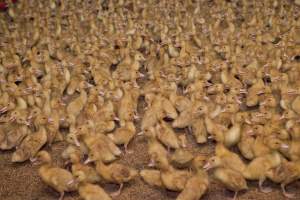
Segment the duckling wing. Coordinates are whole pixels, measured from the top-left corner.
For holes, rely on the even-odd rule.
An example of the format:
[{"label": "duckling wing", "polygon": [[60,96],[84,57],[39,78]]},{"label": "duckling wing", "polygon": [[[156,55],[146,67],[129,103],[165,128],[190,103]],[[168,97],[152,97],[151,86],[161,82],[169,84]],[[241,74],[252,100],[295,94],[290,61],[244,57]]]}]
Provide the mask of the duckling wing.
[{"label": "duckling wing", "polygon": [[214,173],[214,177],[227,187],[230,190],[235,191],[239,191],[245,189],[247,189],[247,183],[243,176],[240,173],[230,169],[226,168],[217,168]]}]

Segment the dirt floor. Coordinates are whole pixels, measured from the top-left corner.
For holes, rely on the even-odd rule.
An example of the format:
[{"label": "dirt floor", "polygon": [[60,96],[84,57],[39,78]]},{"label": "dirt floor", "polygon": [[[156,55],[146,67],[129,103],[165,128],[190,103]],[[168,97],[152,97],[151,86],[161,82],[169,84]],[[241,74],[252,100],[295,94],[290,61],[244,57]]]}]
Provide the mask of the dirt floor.
[{"label": "dirt floor", "polygon": [[[10,161],[11,152],[1,152],[0,161],[0,181],[0,200],[54,200],[59,198],[59,194],[54,191],[50,188],[43,184],[37,173],[38,166],[33,166],[29,161],[21,164],[12,164]],[[167,200],[176,199],[176,193],[162,190],[156,188],[150,187],[143,182],[140,177],[130,184],[125,186],[123,191],[120,196],[114,199],[123,200]],[[129,147],[134,151],[134,153],[123,156],[120,162],[130,165],[138,169],[142,169],[142,166],[145,166],[148,161],[146,150],[146,141],[142,138],[136,138]],[[263,194],[257,190],[257,182],[248,182],[249,190],[239,194],[239,200],[270,200],[281,200],[285,199],[282,195],[279,186],[268,182],[265,184],[273,188],[273,192],[268,194]],[[202,199],[205,200],[213,200],[230,199],[233,195],[233,193],[226,190],[212,180],[209,191]],[[50,151],[58,165],[62,164],[61,160],[58,159],[61,152],[66,145],[62,143],[53,145],[52,149],[46,147],[46,149]],[[213,144],[209,144],[206,146],[195,147],[192,141],[189,137],[190,147],[193,152],[197,152],[209,153]],[[288,191],[297,193],[297,199],[300,199],[300,189],[296,189],[300,187],[300,181],[292,184],[288,187]],[[75,200],[80,199],[76,193],[70,193],[65,196],[64,200]],[[105,187],[106,191],[112,191],[118,188],[114,185],[106,185]]]}]

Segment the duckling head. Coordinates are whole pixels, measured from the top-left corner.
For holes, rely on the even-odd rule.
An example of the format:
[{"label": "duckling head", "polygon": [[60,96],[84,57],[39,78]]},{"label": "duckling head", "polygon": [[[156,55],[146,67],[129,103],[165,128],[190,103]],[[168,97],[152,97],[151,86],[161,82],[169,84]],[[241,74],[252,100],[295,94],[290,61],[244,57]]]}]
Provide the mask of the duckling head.
[{"label": "duckling head", "polygon": [[205,104],[200,102],[201,103],[199,103],[196,105],[195,106],[193,109],[193,114],[197,115],[195,116],[200,116],[207,113],[208,112],[208,108]]},{"label": "duckling head", "polygon": [[209,158],[205,165],[202,167],[206,170],[209,170],[213,168],[215,168],[221,166],[222,163],[220,158],[216,156],[212,156],[214,157]]},{"label": "duckling head", "polygon": [[77,137],[76,133],[69,133],[66,137],[66,141],[71,144],[74,144],[79,147],[80,145],[80,143]]},{"label": "duckling head", "polygon": [[277,138],[273,137],[267,140],[267,144],[271,149],[276,150],[283,148],[281,149],[287,149],[288,147],[288,145],[284,143],[284,142]]},{"label": "duckling head", "polygon": [[48,164],[52,163],[52,159],[50,154],[46,151],[42,150],[43,151],[39,151],[34,158],[30,159],[32,163],[36,164],[34,165],[41,164]]},{"label": "duckling head", "polygon": [[192,166],[195,170],[202,169],[204,166],[207,159],[207,156],[203,155],[198,155],[193,159]]}]

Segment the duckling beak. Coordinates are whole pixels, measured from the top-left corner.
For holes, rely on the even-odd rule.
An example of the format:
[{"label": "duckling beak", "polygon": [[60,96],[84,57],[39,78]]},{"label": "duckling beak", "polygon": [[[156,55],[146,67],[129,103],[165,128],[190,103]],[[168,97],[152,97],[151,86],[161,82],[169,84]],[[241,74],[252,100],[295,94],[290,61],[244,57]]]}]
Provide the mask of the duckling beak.
[{"label": "duckling beak", "polygon": [[145,134],[143,133],[145,132],[141,131],[137,133],[137,136],[141,136]]},{"label": "duckling beak", "polygon": [[80,147],[80,143],[77,138],[78,137],[74,137],[74,142],[77,147]]},{"label": "duckling beak", "polygon": [[282,143],[281,148],[286,149],[290,148],[289,147],[289,145],[285,144],[283,144]]},{"label": "duckling beak", "polygon": [[6,106],[0,109],[0,113],[3,113],[7,111],[7,107]]},{"label": "duckling beak", "polygon": [[203,170],[204,169],[207,171],[212,168],[211,164],[208,162],[203,166]]},{"label": "duckling beak", "polygon": [[285,118],[284,114],[283,116],[282,114],[279,119],[282,120]]},{"label": "duckling beak", "polygon": [[116,121],[120,121],[120,119],[118,117],[114,117],[115,122]]},{"label": "duckling beak", "polygon": [[210,140],[214,139],[214,138],[211,134],[210,136],[206,137]]},{"label": "duckling beak", "polygon": [[89,158],[87,158],[84,162],[84,164],[87,164],[93,162],[93,160]]}]

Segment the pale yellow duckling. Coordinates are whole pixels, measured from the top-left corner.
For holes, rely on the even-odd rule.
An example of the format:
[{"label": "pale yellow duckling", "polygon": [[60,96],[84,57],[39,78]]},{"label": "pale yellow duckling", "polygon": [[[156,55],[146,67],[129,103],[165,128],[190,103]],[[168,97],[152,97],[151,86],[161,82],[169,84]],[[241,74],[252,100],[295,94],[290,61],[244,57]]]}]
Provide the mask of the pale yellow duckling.
[{"label": "pale yellow duckling", "polygon": [[284,161],[286,162],[282,162],[282,164],[277,167],[272,169],[267,172],[267,177],[271,180],[276,183],[280,183],[283,195],[288,198],[295,198],[295,194],[289,193],[287,192],[285,186],[299,179],[300,177],[300,161]]},{"label": "pale yellow duckling", "polygon": [[34,157],[42,147],[46,144],[47,140],[47,133],[45,129],[46,128],[42,128],[37,132],[33,133],[27,136],[21,143],[18,147],[16,151],[13,153],[12,158],[12,162],[23,162],[29,159]]},{"label": "pale yellow duckling", "polygon": [[277,152],[273,152],[269,154],[268,154],[258,157],[253,160],[248,164],[243,172],[243,175],[246,179],[251,180],[258,180],[259,182],[259,188],[261,192],[267,193],[271,192],[271,188],[265,188],[263,187],[263,183],[266,179],[267,173],[268,171],[277,167],[281,164],[282,160],[281,155]]},{"label": "pale yellow duckling", "polygon": [[204,194],[207,190],[209,185],[209,181],[207,172],[202,169],[206,158],[207,157],[199,155],[194,158],[192,166],[195,171],[195,174],[187,180],[187,182],[182,192],[177,196],[176,200],[191,200],[200,199]]},{"label": "pale yellow duckling", "polygon": [[190,166],[191,162],[192,162],[194,157],[192,153],[185,149],[179,148],[175,150],[175,152],[171,155],[170,160],[171,160],[171,164],[177,168],[185,168],[189,166]]},{"label": "pale yellow duckling", "polygon": [[161,179],[163,184],[166,189],[174,191],[182,191],[191,175],[189,171],[185,170],[181,170],[175,169],[172,165],[171,166],[167,160],[167,162],[163,162],[160,160],[158,160],[157,165],[161,172]]},{"label": "pale yellow duckling", "polygon": [[173,121],[172,126],[174,128],[184,128],[191,125],[192,124],[194,120],[207,113],[208,109],[204,102],[193,102],[189,107],[189,108],[181,112],[179,116]]},{"label": "pale yellow duckling", "polygon": [[191,126],[190,132],[194,135],[195,138],[197,143],[202,144],[207,142],[207,131],[205,126],[204,119],[200,118],[198,119],[196,119]]},{"label": "pale yellow duckling", "polygon": [[81,163],[74,163],[71,168],[72,173],[75,178],[78,179],[80,179],[76,181],[88,183],[97,183],[102,181],[102,179],[98,174],[94,167],[89,166]]},{"label": "pale yellow duckling", "polygon": [[150,169],[144,169],[140,171],[140,175],[142,178],[148,185],[153,186],[160,188],[164,188],[164,186],[161,179],[161,174],[160,170]]},{"label": "pale yellow duckling", "polygon": [[41,163],[42,165],[39,169],[38,171],[40,176],[44,183],[45,183],[60,193],[60,197],[59,200],[63,200],[65,192],[69,192],[74,191],[77,189],[77,185],[73,176],[72,173],[66,170],[59,167],[53,166],[51,157],[49,153],[45,151],[40,151],[36,156],[33,161],[36,162]]},{"label": "pale yellow duckling", "polygon": [[284,146],[283,144],[279,150],[284,156],[293,161],[295,161],[300,160],[300,140],[291,140],[287,141],[284,141]]},{"label": "pale yellow duckling", "polygon": [[162,120],[163,121],[159,121],[161,122],[157,124],[155,129],[158,140],[162,143],[169,149],[171,148],[176,149],[180,147],[179,140],[176,134],[172,128],[167,123]]},{"label": "pale yellow duckling", "polygon": [[78,192],[81,198],[85,200],[112,200],[112,198],[107,194],[103,188],[98,185],[93,184],[89,183],[83,183],[82,185],[81,183],[78,189]]},{"label": "pale yellow duckling", "polygon": [[214,177],[215,178],[220,182],[228,189],[235,192],[233,199],[236,199],[237,196],[239,191],[246,190],[248,189],[247,183],[245,179],[242,174],[238,171],[233,170],[232,168],[228,168],[226,165],[222,164],[221,159],[215,156],[210,158],[204,166],[203,168],[207,170],[214,168],[215,168],[213,173]]},{"label": "pale yellow duckling", "polygon": [[134,169],[130,167],[121,164],[115,163],[111,163],[113,164],[106,165],[101,161],[97,161],[96,164],[96,170],[98,173],[106,182],[118,184],[120,185],[119,190],[114,193],[111,195],[116,196],[120,194],[123,187],[124,183],[128,182],[134,179],[138,174],[137,170]]},{"label": "pale yellow duckling", "polygon": [[130,153],[130,151],[128,151],[128,145],[135,135],[136,134],[136,130],[135,126],[133,122],[126,122],[125,126],[123,127],[118,128],[113,134],[109,134],[107,135],[115,144],[120,145],[124,145],[125,151],[125,152]]}]

